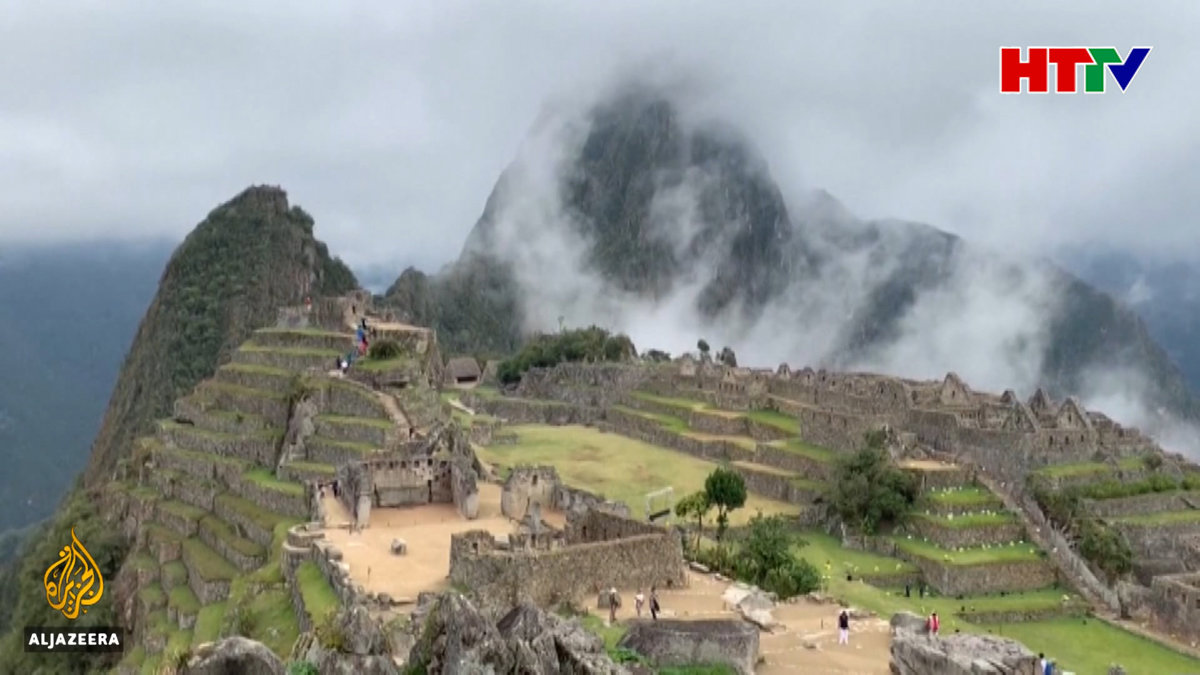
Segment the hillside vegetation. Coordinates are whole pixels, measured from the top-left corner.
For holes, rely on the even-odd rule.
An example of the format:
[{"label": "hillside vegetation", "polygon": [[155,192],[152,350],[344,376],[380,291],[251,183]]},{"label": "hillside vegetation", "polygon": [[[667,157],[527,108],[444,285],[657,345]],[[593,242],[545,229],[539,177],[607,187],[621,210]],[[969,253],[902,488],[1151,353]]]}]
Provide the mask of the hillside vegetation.
[{"label": "hillside vegetation", "polygon": [[[54,516],[33,538],[25,557],[0,580],[0,588],[16,588],[15,608],[10,616],[0,615],[0,630],[8,633],[0,643],[0,663],[12,664],[23,658],[18,633],[23,625],[55,625],[56,614],[45,602],[41,576],[64,542],[62,532],[92,533],[86,544],[107,579],[113,578],[124,557],[126,543],[114,536],[97,511],[96,488],[110,480],[120,460],[131,453],[135,437],[151,432],[153,419],[169,416],[173,401],[210,375],[256,329],[274,322],[277,307],[301,303],[306,295],[339,294],[357,286],[353,274],[313,236],[313,219],[298,207],[289,207],[285,191],[272,187],[252,187],[210,213],[173,253],[162,276],[158,291],[140,324],[110,400],[85,473]],[[60,659],[40,659],[40,673],[86,672],[106,661],[107,655],[79,655],[68,663]],[[98,625],[115,623],[110,604],[104,603],[87,617]]]}]

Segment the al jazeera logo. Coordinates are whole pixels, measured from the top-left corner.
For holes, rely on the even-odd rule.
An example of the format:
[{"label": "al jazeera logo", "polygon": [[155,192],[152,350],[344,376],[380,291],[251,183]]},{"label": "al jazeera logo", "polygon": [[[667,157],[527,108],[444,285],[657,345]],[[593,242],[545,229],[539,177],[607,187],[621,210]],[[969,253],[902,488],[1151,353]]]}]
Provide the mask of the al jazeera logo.
[{"label": "al jazeera logo", "polygon": [[[96,562],[72,529],[70,543],[59,551],[58,559],[46,569],[43,579],[48,604],[52,609],[61,613],[66,620],[73,622],[86,615],[89,609],[102,599],[104,591],[104,579]],[[25,652],[121,652],[123,643],[123,633],[120,628],[100,627],[25,627]]]}]

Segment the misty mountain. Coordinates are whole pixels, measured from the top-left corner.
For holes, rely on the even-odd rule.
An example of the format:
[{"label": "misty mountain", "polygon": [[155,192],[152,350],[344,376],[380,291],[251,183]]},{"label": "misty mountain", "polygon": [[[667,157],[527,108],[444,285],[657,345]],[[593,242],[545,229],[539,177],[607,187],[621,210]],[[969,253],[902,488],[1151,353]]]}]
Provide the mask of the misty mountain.
[{"label": "misty mountain", "polygon": [[27,247],[7,247],[0,255],[0,372],[5,373],[0,391],[0,454],[5,468],[0,473],[0,532],[25,526],[50,515],[83,464],[122,360],[152,294],[171,247],[161,242],[138,244],[101,242],[97,243]]},{"label": "misty mountain", "polygon": [[531,331],[597,323],[629,334],[641,348],[692,350],[698,338],[734,347],[743,361],[868,369],[913,377],[939,377],[953,369],[978,389],[1013,389],[1028,394],[1040,385],[1059,395],[1076,394],[1131,423],[1153,426],[1166,414],[1200,420],[1200,407],[1167,353],[1151,338],[1138,316],[1112,297],[1046,261],[1017,259],[975,247],[951,234],[915,222],[860,220],[830,194],[815,190],[787,200],[760,154],[738,131],[689,113],[684,106],[653,90],[633,86],[580,113],[561,111],[542,116],[514,161],[500,177],[458,259],[434,275],[407,269],[386,292],[386,298],[418,322],[434,325],[450,351],[504,352]]},{"label": "misty mountain", "polygon": [[1179,260],[1167,261],[1143,258],[1128,252],[1092,246],[1064,252],[1063,262],[1089,283],[1118,298],[1142,317],[1154,337],[1164,348],[1183,373],[1193,391],[1200,391],[1200,265]]}]

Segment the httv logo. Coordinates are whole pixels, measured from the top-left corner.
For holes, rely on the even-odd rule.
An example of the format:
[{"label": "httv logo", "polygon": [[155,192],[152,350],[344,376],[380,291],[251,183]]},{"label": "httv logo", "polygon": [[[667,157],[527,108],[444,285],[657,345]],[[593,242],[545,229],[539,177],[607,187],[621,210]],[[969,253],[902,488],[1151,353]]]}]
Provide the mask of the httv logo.
[{"label": "httv logo", "polygon": [[[1110,72],[1121,90],[1125,91],[1151,50],[1151,47],[1133,47],[1126,58],[1122,59],[1114,47],[1027,47],[1028,57],[1022,60],[1022,47],[1000,47],[1000,90],[1002,94],[1049,93],[1049,64],[1054,63],[1056,72],[1054,93],[1078,93],[1077,69],[1079,65],[1084,65],[1084,93],[1105,93],[1106,70]],[[1022,80],[1028,83],[1026,92],[1022,92]]]}]

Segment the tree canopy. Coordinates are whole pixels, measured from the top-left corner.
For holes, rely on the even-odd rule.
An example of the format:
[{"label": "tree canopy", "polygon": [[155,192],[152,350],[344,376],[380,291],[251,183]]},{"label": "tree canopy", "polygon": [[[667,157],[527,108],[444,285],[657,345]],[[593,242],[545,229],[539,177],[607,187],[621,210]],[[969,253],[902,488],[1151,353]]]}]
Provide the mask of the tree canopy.
[{"label": "tree canopy", "polygon": [[744,480],[741,475],[731,469],[720,467],[712,472],[706,479],[704,492],[710,504],[717,507],[718,511],[717,520],[717,539],[721,541],[728,525],[728,516],[730,512],[744,506],[747,496],[747,492]]},{"label": "tree canopy", "polygon": [[500,363],[497,369],[497,377],[503,384],[517,383],[529,369],[537,367],[552,367],[560,363],[581,361],[596,362],[606,361],[613,362],[627,361],[636,357],[637,353],[632,341],[624,334],[613,334],[595,325],[587,328],[568,330],[552,334],[539,334],[530,339],[516,355]]},{"label": "tree canopy", "polygon": [[911,510],[917,497],[918,489],[915,477],[895,466],[881,445],[879,435],[868,434],[868,445],[851,456],[841,459],[836,468],[832,502],[837,512],[846,523],[868,534],[875,534],[881,526],[900,522]]}]

